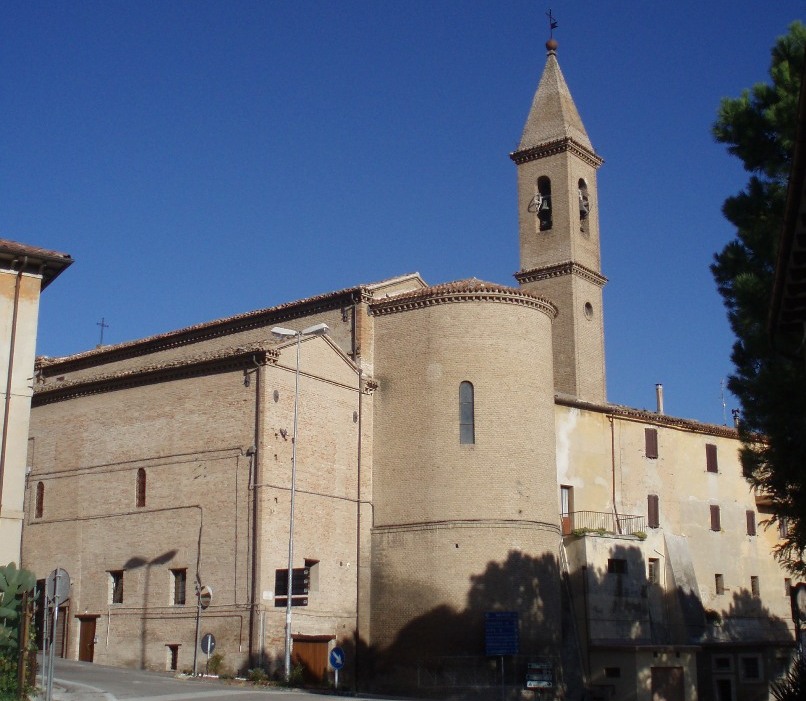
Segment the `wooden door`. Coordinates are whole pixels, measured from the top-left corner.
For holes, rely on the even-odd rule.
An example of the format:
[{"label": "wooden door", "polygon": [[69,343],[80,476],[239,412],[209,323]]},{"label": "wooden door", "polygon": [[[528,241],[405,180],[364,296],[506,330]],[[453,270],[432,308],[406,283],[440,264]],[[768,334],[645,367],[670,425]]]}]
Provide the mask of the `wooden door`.
[{"label": "wooden door", "polygon": [[651,667],[651,675],[652,701],[685,701],[684,682],[684,671],[682,667]]},{"label": "wooden door", "polygon": [[80,624],[78,657],[79,661],[93,662],[94,656],[94,649],[96,629],[96,617],[79,617]]},{"label": "wooden door", "polygon": [[299,664],[303,666],[305,673],[305,680],[313,682],[322,682],[327,681],[328,663],[328,641],[294,640],[292,651],[292,665],[298,665]]}]

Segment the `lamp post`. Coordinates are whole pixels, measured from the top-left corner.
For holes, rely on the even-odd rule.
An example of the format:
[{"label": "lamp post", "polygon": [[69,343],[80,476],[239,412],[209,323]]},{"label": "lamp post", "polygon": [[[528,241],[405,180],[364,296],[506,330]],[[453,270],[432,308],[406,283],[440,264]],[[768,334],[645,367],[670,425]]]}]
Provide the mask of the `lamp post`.
[{"label": "lamp post", "polygon": [[292,443],[292,463],[290,497],[290,508],[288,554],[285,635],[284,668],[285,681],[289,681],[291,674],[291,634],[292,612],[292,582],[294,543],[294,519],[296,484],[296,462],[298,417],[300,358],[300,348],[302,336],[326,335],[329,331],[329,327],[323,322],[298,331],[281,327],[275,327],[270,330],[276,338],[283,339],[296,337],[296,356],[295,379],[294,408]]}]

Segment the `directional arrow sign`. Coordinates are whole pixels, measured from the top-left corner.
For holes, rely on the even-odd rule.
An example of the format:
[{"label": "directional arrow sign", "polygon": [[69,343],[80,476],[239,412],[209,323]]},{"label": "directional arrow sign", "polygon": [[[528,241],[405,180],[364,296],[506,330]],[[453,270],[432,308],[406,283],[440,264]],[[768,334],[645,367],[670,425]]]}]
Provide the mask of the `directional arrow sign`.
[{"label": "directional arrow sign", "polygon": [[345,654],[342,648],[338,647],[334,647],[329,654],[329,662],[331,666],[334,670],[339,670],[344,667],[345,659]]}]

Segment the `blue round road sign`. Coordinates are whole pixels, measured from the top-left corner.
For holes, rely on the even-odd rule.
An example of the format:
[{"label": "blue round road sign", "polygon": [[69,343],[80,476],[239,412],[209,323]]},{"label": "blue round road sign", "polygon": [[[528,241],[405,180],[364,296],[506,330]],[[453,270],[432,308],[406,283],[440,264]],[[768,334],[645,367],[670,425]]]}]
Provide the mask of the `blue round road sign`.
[{"label": "blue round road sign", "polygon": [[334,670],[339,670],[344,667],[345,659],[345,655],[343,649],[339,647],[334,647],[329,654],[329,662],[331,666]]},{"label": "blue round road sign", "polygon": [[212,654],[215,648],[216,643],[214,635],[210,633],[204,635],[201,641],[201,648],[203,653],[208,654]]}]

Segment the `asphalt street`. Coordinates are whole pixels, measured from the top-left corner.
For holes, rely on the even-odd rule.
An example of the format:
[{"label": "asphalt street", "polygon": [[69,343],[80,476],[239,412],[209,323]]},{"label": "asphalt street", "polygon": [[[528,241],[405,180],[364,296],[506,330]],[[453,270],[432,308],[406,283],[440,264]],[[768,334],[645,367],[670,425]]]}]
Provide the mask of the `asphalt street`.
[{"label": "asphalt street", "polygon": [[[244,682],[229,682],[204,678],[176,678],[171,674],[110,667],[89,663],[58,659],[54,663],[53,701],[181,701],[199,699],[206,701],[276,701],[303,701],[307,699],[321,699],[328,694],[273,687],[256,687]],[[37,685],[42,686],[41,673],[37,678]],[[352,697],[367,701],[372,697]],[[40,694],[38,699],[45,699],[44,694]]]}]

